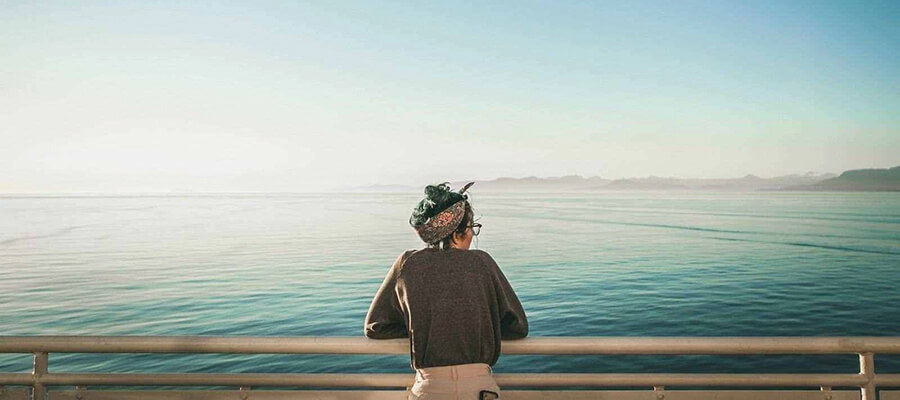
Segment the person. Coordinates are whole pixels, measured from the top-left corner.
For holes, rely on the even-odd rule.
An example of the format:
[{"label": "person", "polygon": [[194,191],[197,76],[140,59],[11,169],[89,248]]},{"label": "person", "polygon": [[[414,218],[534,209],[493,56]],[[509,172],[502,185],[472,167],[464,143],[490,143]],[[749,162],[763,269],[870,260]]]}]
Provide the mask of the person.
[{"label": "person", "polygon": [[480,231],[481,225],[475,222],[473,210],[465,192],[473,183],[466,184],[459,192],[452,192],[448,183],[426,186],[425,195],[413,212],[409,222],[426,246],[422,249],[406,251],[397,258],[377,292],[365,317],[364,332],[366,337],[374,339],[409,338],[411,365],[416,372],[416,380],[409,393],[409,400],[468,399],[486,399],[499,398],[500,390],[492,376],[492,366],[497,362],[501,351],[501,340],[524,338],[528,333],[528,322],[522,306],[512,287],[493,258],[486,251],[469,249],[472,240]]}]

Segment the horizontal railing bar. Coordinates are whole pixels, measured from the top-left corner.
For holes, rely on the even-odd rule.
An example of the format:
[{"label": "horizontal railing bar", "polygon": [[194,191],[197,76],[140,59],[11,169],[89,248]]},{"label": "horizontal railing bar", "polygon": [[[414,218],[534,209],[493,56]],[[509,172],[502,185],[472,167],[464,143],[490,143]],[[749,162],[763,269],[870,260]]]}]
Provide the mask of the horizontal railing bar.
[{"label": "horizontal railing bar", "polygon": [[[182,336],[0,336],[0,353],[29,353],[38,352],[61,353],[242,353],[265,354],[409,354],[408,339],[374,340],[358,337],[230,337]],[[664,354],[681,355],[704,354],[708,355],[741,354],[856,354],[861,353],[900,354],[900,337],[535,337],[518,340],[503,341],[503,354],[532,354],[555,355],[586,354]]]},{"label": "horizontal railing bar", "polygon": [[653,374],[617,373],[551,374],[498,374],[494,376],[500,386],[531,386],[540,387],[563,386],[594,386],[613,387],[636,386],[728,386],[771,387],[777,386],[794,387],[817,386],[860,386],[866,382],[865,378],[855,374],[679,374],[659,373]]},{"label": "horizontal railing bar", "polygon": [[503,342],[503,354],[540,354],[553,355],[576,354],[600,354],[611,355],[616,354],[641,355],[658,354],[683,355],[751,355],[780,354],[856,354],[868,352],[886,354],[900,354],[900,337],[570,337],[550,337],[546,338],[533,338]]},{"label": "horizontal railing bar", "polygon": [[[154,400],[238,400],[241,394],[228,390],[137,390],[133,391],[110,390],[83,391],[50,391],[50,400]],[[795,390],[717,391],[674,390],[666,392],[662,398],[701,400],[726,399],[779,399],[802,400],[822,400],[826,398],[837,400],[859,400],[859,391],[832,391],[824,395],[820,390]],[[373,400],[397,400],[406,399],[408,394],[405,390],[373,390],[369,391],[307,390],[261,390],[248,393],[247,399],[260,400],[356,400],[360,399]],[[658,392],[640,390],[543,390],[539,391],[525,390],[503,390],[503,400],[535,400],[554,399],[587,400],[607,399],[640,400],[660,399]]]},{"label": "horizontal railing bar", "polygon": [[[534,373],[530,374],[496,374],[495,378],[499,385],[505,387],[553,387],[574,386],[595,387],[656,386],[701,386],[705,387],[726,386],[770,387],[860,386],[866,383],[865,377],[855,374],[675,374],[657,373],[653,374],[615,373]],[[415,383],[413,374],[278,374],[256,373],[234,374],[204,373],[174,374],[86,374],[50,373],[41,377],[40,381],[44,386],[59,385],[99,386],[110,385],[174,386],[226,386],[317,387],[357,387],[380,388],[407,387]]]},{"label": "horizontal railing bar", "polygon": [[876,374],[874,380],[876,385],[881,386],[900,386],[900,374]]},{"label": "horizontal railing bar", "polygon": [[388,340],[382,341],[356,337],[224,337],[202,336],[36,336],[20,337],[0,336],[0,353],[30,353],[39,351],[53,353],[240,353],[263,354],[400,354],[409,352],[408,340]]},{"label": "horizontal railing bar", "polygon": [[33,382],[32,374],[28,373],[0,373],[0,385],[31,385]]},{"label": "horizontal railing bar", "polygon": [[320,374],[250,373],[196,373],[174,374],[90,374],[64,373],[52,373],[43,376],[41,382],[45,385],[84,385],[88,386],[121,385],[164,386],[259,386],[334,387],[402,387],[411,386],[414,382],[414,374],[338,374],[324,373]]},{"label": "horizontal railing bar", "polygon": [[[50,391],[50,400],[172,400],[236,400],[241,399],[241,394],[235,391],[223,390],[181,390],[151,390],[131,391],[109,390],[95,390],[86,392],[72,391]],[[300,391],[295,390],[258,390],[246,393],[247,399],[260,400],[350,400],[406,400],[409,393],[405,390],[340,391],[336,390],[319,391],[309,390]],[[507,393],[504,391],[504,399],[508,399]]]}]

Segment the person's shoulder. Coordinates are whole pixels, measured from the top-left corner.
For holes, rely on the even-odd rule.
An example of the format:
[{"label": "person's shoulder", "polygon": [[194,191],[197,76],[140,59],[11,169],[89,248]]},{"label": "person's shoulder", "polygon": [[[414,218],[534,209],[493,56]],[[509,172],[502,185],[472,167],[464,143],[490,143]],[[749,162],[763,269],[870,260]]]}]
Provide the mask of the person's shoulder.
[{"label": "person's shoulder", "polygon": [[410,258],[411,255],[417,251],[417,250],[413,249],[411,250],[406,250],[400,254],[397,258],[396,263],[401,264]]},{"label": "person's shoulder", "polygon": [[477,249],[469,250],[469,252],[476,258],[480,261],[487,266],[493,268],[499,268],[496,262],[490,254],[483,250]]},{"label": "person's shoulder", "polygon": [[415,249],[410,249],[412,250],[407,250],[400,254],[397,258],[393,265],[393,269],[398,271],[403,269],[403,265],[418,251]]},{"label": "person's shoulder", "polygon": [[413,254],[423,249],[407,249],[409,250],[405,250],[401,255],[402,258],[408,258]]},{"label": "person's shoulder", "polygon": [[481,258],[491,258],[490,254],[483,250],[479,249],[469,249],[468,251],[469,253]]},{"label": "person's shoulder", "polygon": [[414,258],[419,258],[428,254],[431,249],[427,248],[422,248],[406,250],[401,256],[404,260],[408,260]]}]

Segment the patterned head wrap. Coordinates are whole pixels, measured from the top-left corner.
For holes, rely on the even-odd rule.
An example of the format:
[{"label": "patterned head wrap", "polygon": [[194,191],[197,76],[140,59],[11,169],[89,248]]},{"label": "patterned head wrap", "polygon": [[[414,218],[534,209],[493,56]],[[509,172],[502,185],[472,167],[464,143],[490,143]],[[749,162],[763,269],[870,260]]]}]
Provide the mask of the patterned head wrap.
[{"label": "patterned head wrap", "polygon": [[[424,243],[431,244],[437,242],[449,235],[459,226],[465,214],[467,198],[465,191],[475,183],[470,181],[457,193],[449,192],[449,185],[443,184],[436,186],[430,186],[426,188],[426,198],[422,200],[410,219],[410,224]],[[459,199],[451,204],[439,204],[431,198],[434,192],[440,192],[434,197],[442,197],[442,199]],[[423,217],[436,209],[440,211],[428,218]]]}]

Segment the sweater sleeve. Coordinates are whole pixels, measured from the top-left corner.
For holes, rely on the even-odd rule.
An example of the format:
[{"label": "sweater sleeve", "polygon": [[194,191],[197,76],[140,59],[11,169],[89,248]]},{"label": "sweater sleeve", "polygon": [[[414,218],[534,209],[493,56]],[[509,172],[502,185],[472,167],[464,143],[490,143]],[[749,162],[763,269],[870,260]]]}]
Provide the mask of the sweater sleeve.
[{"label": "sweater sleeve", "polygon": [[500,313],[501,339],[520,339],[526,337],[528,333],[528,324],[526,315],[522,306],[513,288],[499,267],[490,255],[484,253],[486,260],[494,273],[495,286]]},{"label": "sweater sleeve", "polygon": [[387,339],[408,337],[408,333],[405,318],[400,306],[399,300],[396,291],[396,283],[400,268],[409,252],[404,252],[394,263],[372,301],[364,322],[364,333],[366,337],[373,339]]}]

